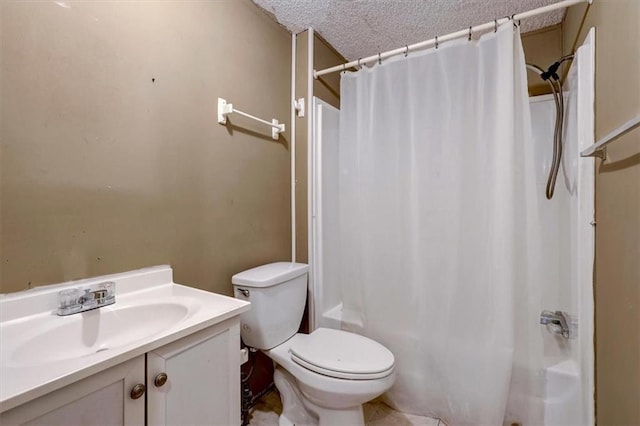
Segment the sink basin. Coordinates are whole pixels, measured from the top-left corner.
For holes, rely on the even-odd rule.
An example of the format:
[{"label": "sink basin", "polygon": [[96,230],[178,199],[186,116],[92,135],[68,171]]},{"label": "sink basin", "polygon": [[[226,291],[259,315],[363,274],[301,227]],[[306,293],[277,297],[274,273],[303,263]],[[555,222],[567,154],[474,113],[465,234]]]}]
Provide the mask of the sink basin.
[{"label": "sink basin", "polygon": [[[234,333],[239,334],[239,315],[250,307],[248,302],[174,283],[171,266],[162,265],[137,270],[51,285],[43,286],[21,292],[0,296],[0,414],[27,402],[100,372],[148,353],[205,329],[227,321],[234,323]],[[115,282],[116,303],[92,310],[65,316],[57,316],[61,291],[95,286],[106,282]]]},{"label": "sink basin", "polygon": [[26,336],[23,342],[15,348],[9,356],[11,363],[15,365],[29,365],[50,363],[89,356],[151,337],[175,326],[188,316],[189,308],[186,304],[167,302],[157,302],[123,306],[114,305],[64,317],[53,315],[34,320],[37,324],[31,324],[30,329],[38,330],[37,334]]}]

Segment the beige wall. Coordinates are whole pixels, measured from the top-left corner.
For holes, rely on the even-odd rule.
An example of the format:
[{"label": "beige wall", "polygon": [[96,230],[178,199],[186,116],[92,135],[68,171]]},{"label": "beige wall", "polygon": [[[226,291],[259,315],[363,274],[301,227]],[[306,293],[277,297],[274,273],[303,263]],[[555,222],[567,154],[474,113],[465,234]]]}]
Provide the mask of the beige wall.
[{"label": "beige wall", "polygon": [[289,128],[290,104],[290,35],[247,0],[204,1],[48,2],[2,0],[0,8],[2,118],[0,278],[0,292],[11,292],[38,285],[168,263],[174,267],[176,281],[214,291],[230,294],[232,273],[266,262],[290,259],[290,183],[288,131],[276,142],[270,139],[270,129],[233,115],[227,128],[216,123],[217,96],[233,102],[237,107],[264,118],[277,118]]},{"label": "beige wall", "polygon": [[[341,73],[337,72],[322,76],[314,81],[314,96],[321,99],[337,108],[340,108],[340,83]],[[346,59],[335,50],[332,46],[316,33],[316,37],[314,47],[314,66],[316,70],[320,70],[346,62]]]},{"label": "beige wall", "polygon": [[[563,56],[562,35],[562,26],[559,24],[554,26],[531,32],[522,35],[522,41],[526,62],[536,65],[545,70],[552,64]],[[552,93],[548,83],[541,79],[538,74],[529,71],[527,72],[529,92],[531,96]]]},{"label": "beige wall", "polygon": [[[596,325],[596,412],[598,425],[640,425],[640,179],[640,128],[610,145],[607,162],[598,162],[596,170],[596,260],[595,283]],[[587,13],[583,28],[579,31],[586,7],[577,6],[570,9],[564,23],[564,50],[569,53],[576,43],[581,44],[589,28],[596,26],[596,140],[640,113],[640,0],[594,0]]]},{"label": "beige wall", "polygon": [[[307,126],[309,114],[307,113],[304,117],[296,118],[296,201],[296,260],[299,262],[308,262],[308,229],[307,224],[308,220],[307,216],[308,212],[307,205],[308,200],[307,195],[307,161],[308,150],[307,147]],[[308,74],[307,55],[308,32],[305,31],[296,35],[296,99],[305,98],[307,102],[307,110],[309,109],[307,91],[307,78]]]}]

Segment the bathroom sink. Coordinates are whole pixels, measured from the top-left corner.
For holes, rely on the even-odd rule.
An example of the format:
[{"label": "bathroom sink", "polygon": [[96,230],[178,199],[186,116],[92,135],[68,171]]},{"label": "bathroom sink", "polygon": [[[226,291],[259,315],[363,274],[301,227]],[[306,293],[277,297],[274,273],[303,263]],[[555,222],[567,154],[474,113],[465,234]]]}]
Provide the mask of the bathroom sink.
[{"label": "bathroom sink", "polygon": [[[230,319],[237,320],[235,332],[239,334],[239,315],[249,309],[249,302],[174,283],[172,267],[163,265],[149,268],[41,287],[8,295],[0,295],[0,413],[24,403],[154,350]],[[66,296],[67,290],[100,288],[105,283],[115,283],[114,302],[94,309],[59,316],[62,296]],[[103,298],[102,292],[94,294]]]},{"label": "bathroom sink", "polygon": [[31,330],[38,330],[38,332],[25,337],[24,341],[10,354],[10,363],[16,365],[27,365],[49,363],[84,357],[126,345],[155,335],[175,326],[188,316],[189,310],[187,303],[162,302],[154,302],[122,306],[105,307],[69,316],[61,317],[54,314],[35,319],[27,324],[16,324],[17,329],[27,326]]}]

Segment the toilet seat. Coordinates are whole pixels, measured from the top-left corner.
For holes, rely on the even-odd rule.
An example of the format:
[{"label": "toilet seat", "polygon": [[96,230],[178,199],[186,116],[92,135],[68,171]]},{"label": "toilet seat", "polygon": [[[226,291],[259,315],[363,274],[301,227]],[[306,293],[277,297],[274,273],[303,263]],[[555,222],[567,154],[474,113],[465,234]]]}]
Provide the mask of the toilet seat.
[{"label": "toilet seat", "polygon": [[356,380],[369,380],[382,378],[392,374],[394,366],[394,356],[387,348],[375,341],[360,335],[340,330],[320,328],[308,335],[299,335],[295,342],[290,346],[290,357],[295,363],[307,369],[329,377]]}]

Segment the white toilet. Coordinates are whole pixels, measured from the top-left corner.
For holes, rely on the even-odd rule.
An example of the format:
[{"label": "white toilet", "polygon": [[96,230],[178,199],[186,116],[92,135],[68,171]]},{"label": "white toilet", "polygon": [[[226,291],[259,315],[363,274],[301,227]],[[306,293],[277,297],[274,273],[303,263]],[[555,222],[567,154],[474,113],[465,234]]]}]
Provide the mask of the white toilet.
[{"label": "white toilet", "polygon": [[279,422],[281,426],[314,424],[327,425],[364,425],[362,404],[380,395],[389,389],[395,381],[394,356],[387,348],[369,338],[339,330],[320,328],[307,335],[297,333],[303,314],[307,292],[307,264],[278,262],[251,269],[234,275],[232,279],[235,297],[252,302],[251,310],[241,315],[241,336],[248,346],[259,349],[272,358],[276,365],[274,380],[282,398],[283,410]]}]

